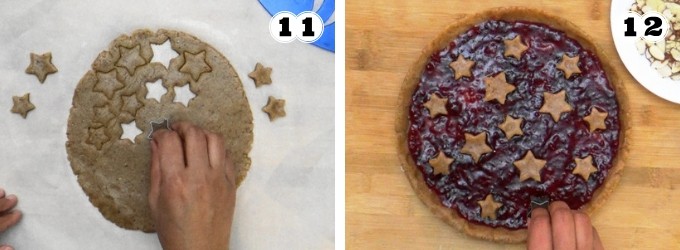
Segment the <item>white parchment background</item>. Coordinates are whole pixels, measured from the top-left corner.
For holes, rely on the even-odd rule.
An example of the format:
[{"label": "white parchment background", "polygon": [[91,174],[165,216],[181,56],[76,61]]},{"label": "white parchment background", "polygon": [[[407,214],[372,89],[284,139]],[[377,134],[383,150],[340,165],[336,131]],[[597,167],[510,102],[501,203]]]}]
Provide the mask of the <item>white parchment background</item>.
[{"label": "white parchment background", "polygon": [[[0,161],[0,186],[19,197],[19,208],[24,214],[22,221],[15,227],[0,235],[0,243],[10,244],[19,249],[160,249],[156,235],[122,229],[107,221],[90,202],[78,184],[68,162],[65,148],[67,119],[74,89],[98,54],[116,37],[140,28],[158,29],[163,28],[187,32],[212,45],[229,59],[241,78],[254,116],[254,145],[250,154],[253,163],[248,176],[238,191],[232,242],[232,249],[328,249],[334,246],[334,55],[311,45],[299,43],[279,44],[270,37],[268,27],[270,17],[256,0],[224,1],[152,1],[127,0],[123,1],[0,1]],[[41,54],[51,51],[59,72],[48,76],[44,84],[40,84],[35,76],[24,74],[31,52]],[[270,95],[286,99],[286,117],[271,123],[261,110]],[[10,112],[12,95],[21,95],[31,92],[31,100],[37,108],[24,119]],[[273,68],[273,84],[256,89],[248,74],[257,62]]]}]

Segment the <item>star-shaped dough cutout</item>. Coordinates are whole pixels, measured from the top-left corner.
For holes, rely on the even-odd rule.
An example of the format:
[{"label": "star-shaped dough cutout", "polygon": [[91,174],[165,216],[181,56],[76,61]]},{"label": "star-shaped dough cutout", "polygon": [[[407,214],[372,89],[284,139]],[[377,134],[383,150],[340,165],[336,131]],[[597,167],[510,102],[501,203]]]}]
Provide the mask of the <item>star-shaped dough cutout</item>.
[{"label": "star-shaped dough cutout", "polygon": [[271,76],[272,70],[273,69],[269,67],[265,67],[260,63],[258,62],[255,67],[254,71],[253,71],[247,75],[254,80],[256,87],[259,87],[263,85],[267,85],[272,83]]},{"label": "star-shaped dough cutout", "polygon": [[591,108],[591,113],[583,119],[588,122],[589,126],[589,129],[591,133],[595,131],[597,129],[606,129],[605,119],[607,118],[608,114],[607,112],[601,112],[596,108]]},{"label": "star-shaped dough cutout", "polygon": [[488,194],[484,200],[481,200],[477,202],[481,209],[481,217],[484,218],[489,218],[493,220],[495,220],[497,216],[496,214],[498,209],[503,206],[502,205],[502,204],[498,202],[494,201],[492,194]]},{"label": "star-shaped dough cutout", "polygon": [[197,82],[201,75],[201,74],[212,71],[212,69],[205,60],[206,56],[206,51],[201,51],[200,53],[194,54],[188,52],[184,52],[184,56],[185,60],[183,65],[180,67],[179,71],[181,72],[190,74],[193,80]]},{"label": "star-shaped dough cutout", "polygon": [[120,57],[118,61],[117,61],[115,66],[124,67],[130,75],[133,75],[137,68],[142,65],[146,64],[146,62],[140,54],[140,44],[132,48],[127,48],[123,46],[119,46]]},{"label": "star-shaped dough cutout", "polygon": [[96,150],[101,150],[103,145],[108,141],[109,141],[109,137],[106,133],[106,130],[104,125],[98,124],[94,125],[96,126],[92,126],[88,128],[88,137],[86,141],[86,143],[90,144],[96,147],[98,149]]},{"label": "star-shaped dough cutout", "polygon": [[577,174],[584,178],[584,180],[588,180],[590,175],[598,170],[593,164],[592,156],[590,155],[585,158],[582,159],[578,158],[574,158],[576,165],[577,166],[573,169],[572,173],[576,175]]},{"label": "star-shaped dough cutout", "polygon": [[465,144],[460,152],[469,155],[473,158],[475,162],[478,162],[482,154],[492,152],[492,150],[486,143],[486,133],[483,132],[476,135],[465,133]]},{"label": "star-shaped dough cutout", "polygon": [[284,108],[285,104],[285,100],[283,99],[277,99],[271,96],[270,95],[268,101],[267,105],[262,108],[263,111],[268,114],[270,121],[272,121],[278,118],[283,117],[286,115]]},{"label": "star-shaped dough cutout", "polygon": [[450,63],[449,65],[451,69],[452,69],[454,74],[454,78],[457,80],[463,77],[463,76],[467,77],[471,77],[472,76],[471,69],[475,64],[475,62],[471,60],[467,60],[461,55],[459,55],[456,60]]},{"label": "star-shaped dough cutout", "polygon": [[137,115],[136,114],[139,109],[142,105],[137,98],[135,94],[130,95],[126,96],[121,96],[122,100],[122,104],[121,111],[129,114],[133,117]]},{"label": "star-shaped dough cutout", "polygon": [[110,110],[107,106],[98,106],[100,107],[95,107],[93,108],[94,112],[94,119],[97,123],[104,124],[109,124],[107,123],[115,117],[115,116]]},{"label": "star-shaped dough cutout", "polygon": [[504,122],[499,125],[499,128],[501,128],[505,134],[508,139],[509,139],[515,135],[523,135],[523,132],[521,128],[521,124],[523,120],[522,118],[518,118],[516,119],[510,116],[511,115],[506,115],[505,120]]},{"label": "star-shaped dough cutout", "polygon": [[561,91],[554,94],[548,92],[544,92],[544,102],[539,112],[548,113],[550,114],[555,122],[559,121],[561,113],[566,112],[572,111],[572,107],[566,101],[566,90]]},{"label": "star-shaped dough cutout", "polygon": [[492,77],[488,76],[484,78],[485,88],[485,92],[486,92],[484,100],[489,101],[495,99],[499,101],[499,103],[504,104],[507,94],[508,94],[517,88],[513,85],[507,82],[505,73],[501,71],[501,73],[497,75]]},{"label": "star-shaped dough cutout", "polygon": [[433,167],[433,172],[436,176],[436,174],[441,174],[448,175],[449,173],[449,167],[451,163],[453,163],[454,159],[447,157],[444,152],[440,150],[436,157],[432,159],[429,160],[429,164]]},{"label": "star-shaped dough cutout", "polygon": [[27,93],[20,97],[18,96],[13,96],[12,98],[13,102],[13,106],[11,110],[11,112],[21,115],[24,119],[27,117],[27,113],[32,110],[36,108],[35,107],[30,101],[30,93]]},{"label": "star-shaped dough cutout", "polygon": [[545,166],[546,162],[547,161],[536,158],[535,157],[532,151],[529,150],[522,159],[514,162],[514,166],[520,171],[520,182],[524,181],[531,178],[541,183],[541,177],[540,173],[541,169]]},{"label": "star-shaped dough cutout", "polygon": [[520,60],[522,55],[528,48],[522,41],[520,35],[518,35],[514,38],[509,40],[504,40],[505,48],[504,55],[505,57],[512,56],[519,60]]},{"label": "star-shaped dough cutout", "polygon": [[430,98],[426,103],[422,104],[428,109],[430,113],[430,117],[433,118],[440,114],[445,115],[449,114],[448,113],[446,107],[448,100],[447,98],[443,98],[441,97],[437,94],[430,94]]},{"label": "star-shaped dough cutout", "polygon": [[52,57],[51,52],[47,52],[47,53],[40,55],[35,54],[30,52],[30,58],[31,62],[25,71],[28,74],[32,74],[36,75],[40,83],[44,83],[45,79],[46,79],[47,75],[52,74],[57,72],[59,70],[51,63]]},{"label": "star-shaped dough cutout", "polygon": [[102,93],[109,99],[112,99],[115,92],[116,91],[123,88],[124,84],[119,81],[117,77],[117,70],[113,70],[107,73],[103,73],[97,72],[96,75],[98,80],[95,84],[93,90]]},{"label": "star-shaped dough cutout", "polygon": [[578,66],[579,56],[571,57],[570,57],[565,54],[567,53],[563,54],[562,59],[559,64],[558,63],[556,67],[564,72],[565,78],[569,78],[574,74],[578,73],[580,74],[581,72]]}]

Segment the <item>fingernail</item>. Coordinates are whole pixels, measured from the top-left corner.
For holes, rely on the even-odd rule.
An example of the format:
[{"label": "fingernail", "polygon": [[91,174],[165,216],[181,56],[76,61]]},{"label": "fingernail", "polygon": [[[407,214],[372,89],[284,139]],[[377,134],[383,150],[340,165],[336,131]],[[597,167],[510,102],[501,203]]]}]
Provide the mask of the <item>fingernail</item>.
[{"label": "fingernail", "polygon": [[[16,195],[12,194],[10,196],[9,194],[6,198],[6,199],[11,200],[15,200],[17,199]],[[2,250],[1,247],[0,250]]]}]

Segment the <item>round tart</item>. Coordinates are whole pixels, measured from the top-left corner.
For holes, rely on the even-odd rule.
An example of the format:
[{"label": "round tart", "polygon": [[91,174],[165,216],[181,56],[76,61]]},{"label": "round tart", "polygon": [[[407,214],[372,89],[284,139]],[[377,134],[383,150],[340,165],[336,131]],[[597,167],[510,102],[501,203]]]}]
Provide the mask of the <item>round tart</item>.
[{"label": "round tart", "polygon": [[521,242],[527,238],[527,221],[533,202],[563,200],[572,208],[590,212],[601,204],[618,182],[627,152],[625,138],[627,101],[608,59],[590,38],[568,21],[537,10],[521,8],[502,8],[488,11],[464,18],[451,25],[428,46],[406,76],[401,92],[396,124],[400,157],[405,172],[418,197],[438,216],[454,227],[476,237],[507,242]]}]

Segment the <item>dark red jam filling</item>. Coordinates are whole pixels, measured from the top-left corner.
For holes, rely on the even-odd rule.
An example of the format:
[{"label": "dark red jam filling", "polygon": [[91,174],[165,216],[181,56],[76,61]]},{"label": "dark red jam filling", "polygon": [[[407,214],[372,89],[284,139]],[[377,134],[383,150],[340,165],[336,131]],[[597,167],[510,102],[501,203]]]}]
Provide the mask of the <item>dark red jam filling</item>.
[{"label": "dark red jam filling", "polygon": [[[610,85],[596,54],[583,48],[579,43],[562,32],[541,24],[522,21],[488,21],[475,26],[449,43],[447,47],[431,56],[412,99],[410,110],[409,147],[412,156],[431,190],[437,193],[443,205],[456,210],[462,217],[474,223],[517,230],[526,227],[532,197],[548,196],[551,201],[566,201],[572,209],[578,209],[590,200],[594,192],[604,181],[617,153],[619,142],[619,110],[614,91]],[[483,77],[505,72],[507,81],[517,88],[508,94],[505,103],[501,104],[496,100],[484,102],[485,88]],[[541,170],[541,183],[531,179],[519,182],[519,171],[512,164],[524,156],[530,149],[537,158],[547,160],[546,166]],[[545,92],[555,93],[566,89],[568,103],[573,109],[569,112],[562,113],[559,121],[555,122],[548,113],[539,113]],[[479,162],[474,162],[471,156],[460,152],[465,143],[465,133],[476,134],[481,132],[487,133],[487,143],[494,151],[482,155]],[[449,65],[459,54],[475,62],[471,76],[455,80]],[[446,106],[448,114],[430,118],[428,109],[423,105],[434,92],[449,99]],[[586,181],[580,176],[571,173],[575,166],[574,157],[583,158],[592,155],[597,171]],[[505,39],[513,39],[518,34],[529,48],[520,59],[503,56]],[[508,114],[524,120],[521,125],[524,134],[508,139],[498,126]],[[448,175],[434,174],[429,162],[440,150],[455,160]],[[609,114],[605,121],[607,128],[590,132],[587,122],[583,120],[594,106]],[[566,80],[563,72],[556,67],[565,52],[569,57],[580,56],[578,64],[581,72]],[[482,218],[478,201],[482,200],[490,193],[502,206],[497,211],[497,219]]]}]

